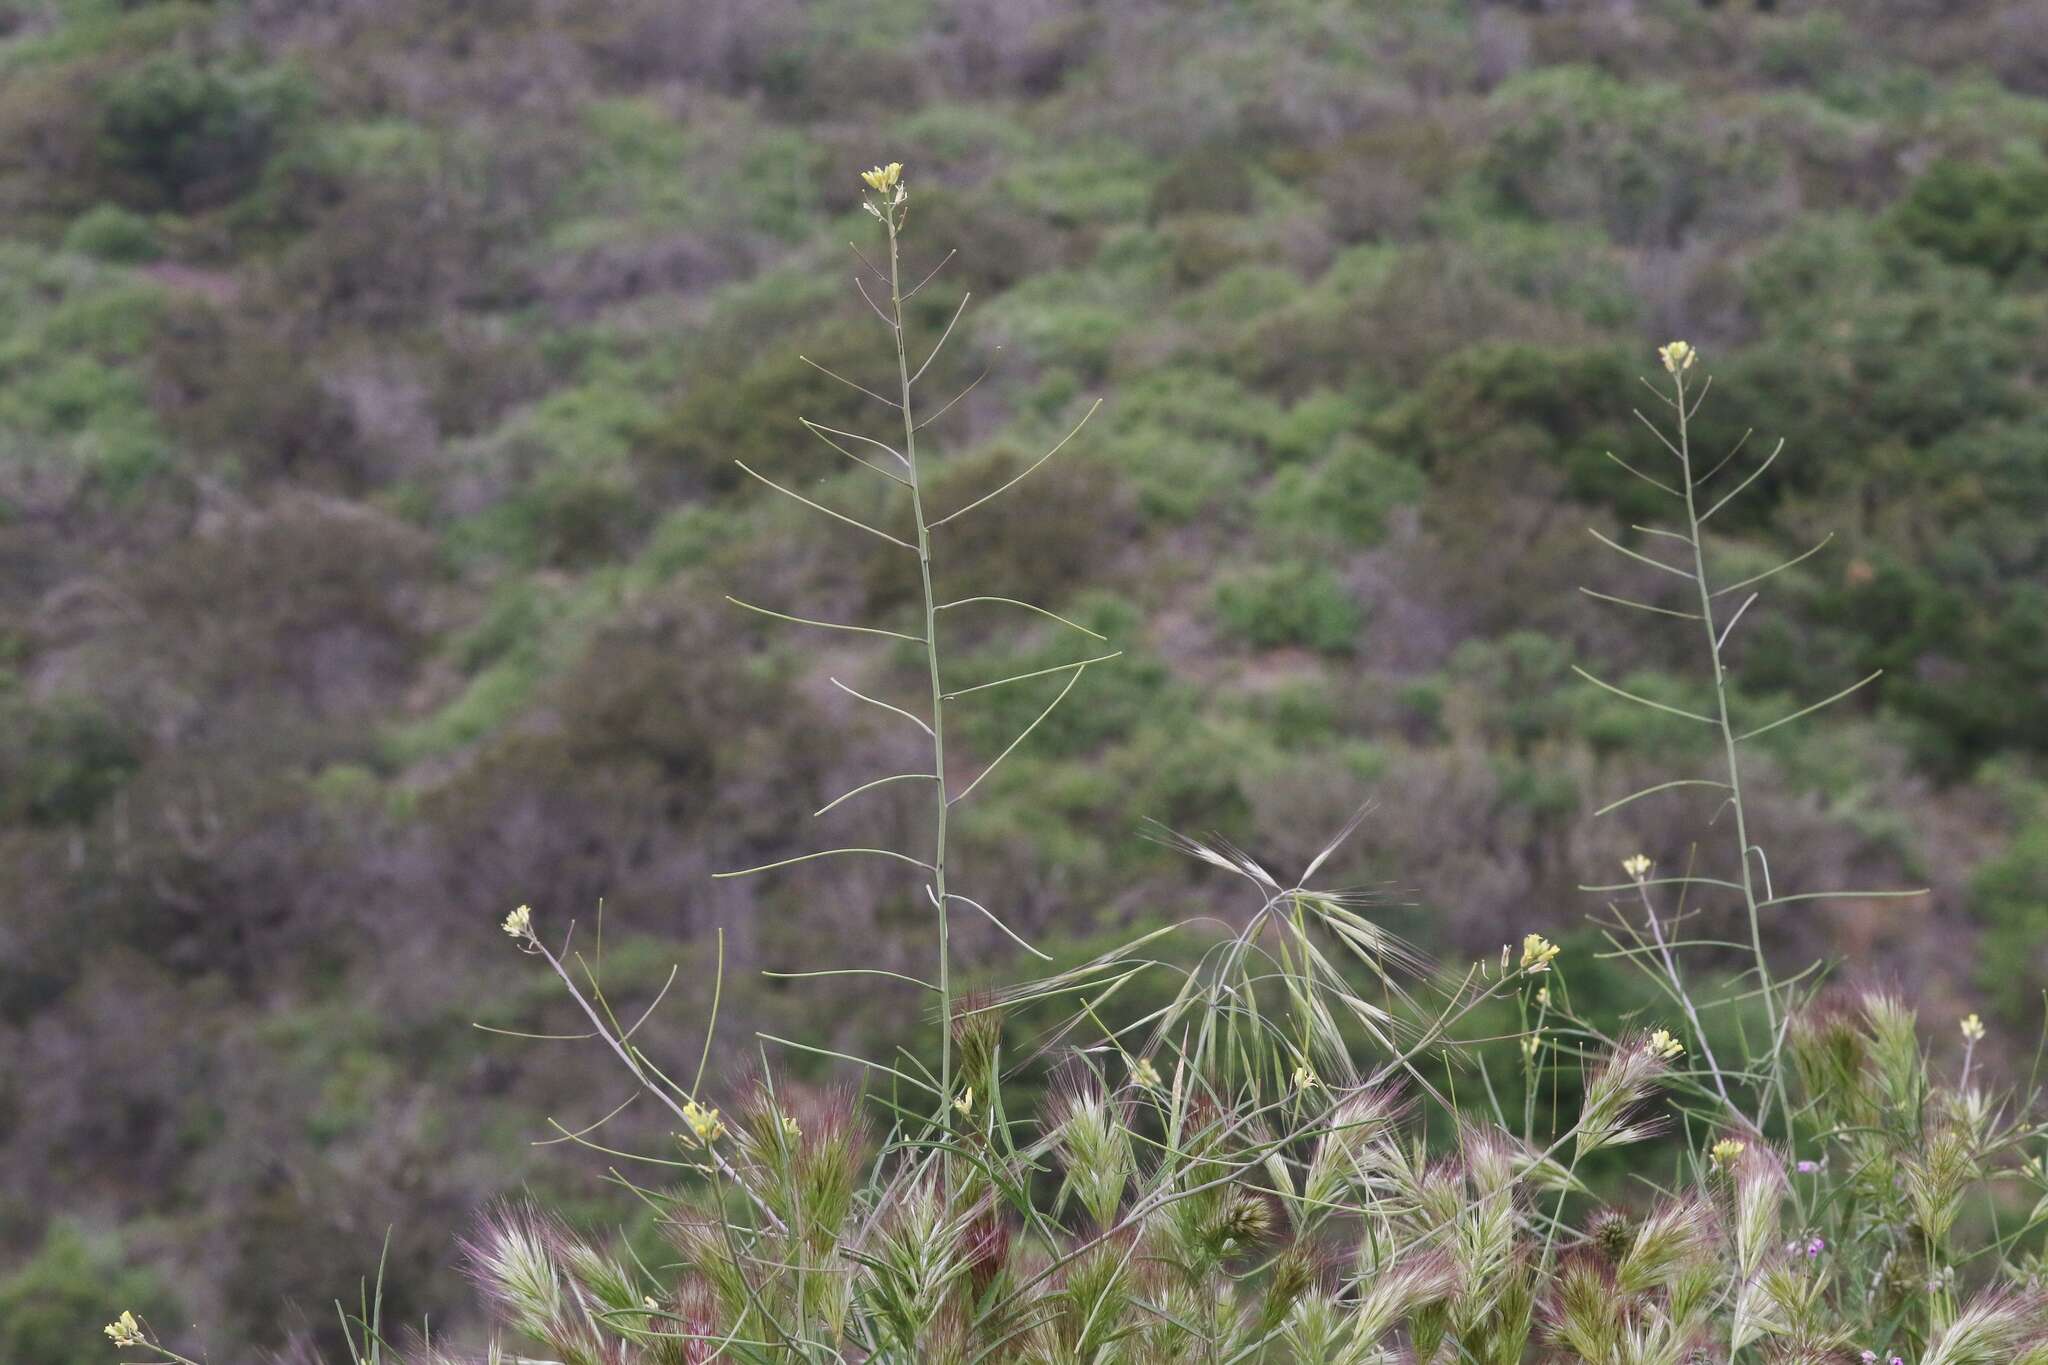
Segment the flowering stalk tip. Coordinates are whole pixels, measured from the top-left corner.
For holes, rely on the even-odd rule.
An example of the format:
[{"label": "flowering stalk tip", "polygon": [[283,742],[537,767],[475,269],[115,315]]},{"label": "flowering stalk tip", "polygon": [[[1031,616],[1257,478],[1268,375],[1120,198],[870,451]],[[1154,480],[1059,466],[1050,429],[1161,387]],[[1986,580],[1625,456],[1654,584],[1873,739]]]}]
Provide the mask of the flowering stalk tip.
[{"label": "flowering stalk tip", "polygon": [[1541,973],[1549,971],[1551,962],[1561,953],[1560,947],[1537,933],[1530,933],[1524,937],[1520,962],[1522,970],[1532,973]]},{"label": "flowering stalk tip", "polygon": [[522,904],[509,914],[503,922],[502,927],[505,933],[518,940],[529,941],[534,937],[530,907]]},{"label": "flowering stalk tip", "polygon": [[892,162],[861,173],[861,178],[870,190],[880,197],[880,204],[864,199],[863,207],[872,216],[879,220],[886,220],[893,226],[900,226],[900,220],[893,212],[907,201],[907,188],[903,181],[903,167],[901,162]]},{"label": "flowering stalk tip", "polygon": [[148,1344],[140,1324],[132,1312],[124,1310],[116,1320],[105,1326],[104,1333],[116,1347],[144,1346]]},{"label": "flowering stalk tip", "polygon": [[683,1116],[696,1143],[707,1147],[724,1135],[726,1131],[718,1109],[701,1105],[694,1101],[686,1101],[683,1107]]}]

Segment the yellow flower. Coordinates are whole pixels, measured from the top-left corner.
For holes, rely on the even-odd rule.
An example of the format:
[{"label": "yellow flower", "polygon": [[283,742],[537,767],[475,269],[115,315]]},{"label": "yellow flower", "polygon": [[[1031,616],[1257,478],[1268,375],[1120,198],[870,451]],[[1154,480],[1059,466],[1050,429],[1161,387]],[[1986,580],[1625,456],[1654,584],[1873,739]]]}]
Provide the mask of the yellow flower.
[{"label": "yellow flower", "polygon": [[792,1115],[785,1113],[779,1116],[778,1123],[784,1138],[791,1143],[800,1142],[803,1136],[801,1128],[797,1121]]},{"label": "yellow flower", "polygon": [[877,166],[870,170],[861,173],[861,179],[872,189],[878,192],[885,192],[897,186],[900,181],[903,168],[901,162],[892,162],[885,166]]},{"label": "yellow flower", "polygon": [[521,905],[508,915],[503,923],[504,932],[516,939],[531,939],[533,935],[530,906]]},{"label": "yellow flower", "polygon": [[1674,375],[1692,367],[1697,357],[1697,352],[1685,341],[1674,341],[1658,349],[1659,359],[1666,370]]},{"label": "yellow flower", "polygon": [[966,1088],[960,1096],[953,1101],[953,1107],[962,1118],[967,1118],[972,1114],[974,1093],[972,1086]]},{"label": "yellow flower", "polygon": [[1533,1061],[1542,1044],[1541,1034],[1532,1034],[1522,1039],[1521,1046],[1526,1059]]},{"label": "yellow flower", "polygon": [[141,1346],[148,1344],[139,1323],[132,1312],[123,1310],[118,1319],[103,1328],[105,1334],[116,1347]]},{"label": "yellow flower", "polygon": [[1545,986],[1538,989],[1535,996],[1535,1002],[1539,1007],[1548,1008],[1552,1002],[1549,987]]},{"label": "yellow flower", "polygon": [[694,1101],[686,1101],[683,1107],[683,1116],[697,1142],[707,1146],[724,1136],[726,1131],[717,1109],[700,1105]]},{"label": "yellow flower", "polygon": [[1161,1087],[1162,1080],[1150,1058],[1139,1058],[1131,1066],[1130,1071],[1132,1080],[1141,1087],[1148,1089],[1157,1089]]},{"label": "yellow flower", "polygon": [[1548,971],[1551,963],[1559,954],[1562,949],[1538,933],[1529,933],[1523,941],[1520,965],[1525,972],[1542,973]]},{"label": "yellow flower", "polygon": [[1746,1151],[1746,1143],[1737,1139],[1727,1138],[1716,1142],[1710,1150],[1709,1154],[1716,1169],[1726,1169]]},{"label": "yellow flower", "polygon": [[1320,1085],[1319,1078],[1310,1066],[1304,1062],[1295,1068],[1292,1075],[1292,1081],[1297,1090],[1307,1091]]},{"label": "yellow flower", "polygon": [[1652,861],[1640,852],[1624,860],[1622,864],[1624,871],[1633,879],[1640,882],[1646,879],[1652,866]]},{"label": "yellow flower", "polygon": [[1985,1037],[1986,1031],[1980,1016],[1973,1012],[1960,1021],[1960,1029],[1966,1040],[1973,1043],[1981,1040]]},{"label": "yellow flower", "polygon": [[1651,1034],[1646,1045],[1646,1050],[1652,1055],[1663,1061],[1672,1061],[1684,1053],[1684,1046],[1667,1030],[1659,1028]]}]

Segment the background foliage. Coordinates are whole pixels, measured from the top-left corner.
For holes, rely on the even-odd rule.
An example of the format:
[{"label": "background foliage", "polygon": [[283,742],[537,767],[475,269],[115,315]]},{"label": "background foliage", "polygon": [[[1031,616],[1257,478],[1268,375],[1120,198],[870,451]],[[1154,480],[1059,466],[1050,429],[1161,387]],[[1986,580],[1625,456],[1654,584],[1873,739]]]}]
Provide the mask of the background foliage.
[{"label": "background foliage", "polygon": [[[911,960],[927,918],[908,878],[840,866],[771,883],[711,883],[708,872],[791,853],[810,810],[910,751],[826,682],[916,686],[913,654],[822,656],[721,606],[741,583],[794,612],[885,619],[912,610],[913,582],[852,534],[787,547],[795,510],[741,487],[731,459],[850,500],[794,419],[844,425],[858,400],[794,357],[868,374],[874,322],[842,286],[858,188],[848,168],[900,155],[918,179],[916,240],[961,251],[920,309],[938,326],[963,287],[979,299],[941,366],[958,385],[996,365],[940,431],[938,481],[966,493],[999,483],[1102,395],[1098,422],[945,568],[961,590],[1023,590],[1124,648],[961,814],[960,863],[1020,930],[1079,957],[1100,934],[1223,899],[1228,890],[1135,834],[1138,817],[1227,833],[1279,867],[1304,861],[1364,794],[1382,798],[1347,875],[1415,890],[1400,930],[1444,952],[1491,950],[1516,926],[1578,922],[1578,884],[1636,847],[1674,863],[1708,810],[1681,792],[1592,823],[1593,793],[1625,790],[1697,739],[1583,685],[1571,664],[1620,658],[1633,691],[1683,699],[1677,643],[1575,599],[1602,571],[1586,526],[1621,536],[1647,509],[1600,455],[1638,441],[1623,396],[1653,343],[1686,335],[1720,375],[1701,444],[1783,434],[1790,452],[1718,530],[1761,569],[1832,530],[1738,647],[1747,704],[1772,713],[1882,666],[1882,684],[1771,745],[1755,797],[1800,882],[1933,887],[1926,906],[1831,904],[1773,924],[1781,950],[1907,978],[1932,1019],[1981,1001],[2031,1029],[2041,1010],[2048,677],[2048,25],[2030,3],[1404,5],[735,0],[461,4],[0,0],[0,1031],[0,1320],[36,1360],[88,1359],[112,1284],[168,1322],[206,1321],[224,1359],[322,1322],[392,1229],[393,1318],[459,1306],[446,1231],[523,1178],[568,1201],[604,1199],[594,1164],[526,1150],[536,1114],[594,1118],[621,1097],[587,1057],[477,1036],[470,1023],[545,1032],[574,1027],[549,983],[506,971],[496,920],[522,900],[557,919],[609,905],[607,988],[650,995],[679,956],[686,1003],[708,985],[714,926],[729,948],[726,1066],[751,1028],[898,1039],[911,999],[760,981],[841,941],[884,968]],[[951,648],[999,677],[1058,644],[963,620]],[[845,842],[901,842],[909,794],[835,811]],[[960,723],[982,754],[1047,701],[1057,678]],[[1005,946],[963,925],[960,950],[1005,979]]]}]

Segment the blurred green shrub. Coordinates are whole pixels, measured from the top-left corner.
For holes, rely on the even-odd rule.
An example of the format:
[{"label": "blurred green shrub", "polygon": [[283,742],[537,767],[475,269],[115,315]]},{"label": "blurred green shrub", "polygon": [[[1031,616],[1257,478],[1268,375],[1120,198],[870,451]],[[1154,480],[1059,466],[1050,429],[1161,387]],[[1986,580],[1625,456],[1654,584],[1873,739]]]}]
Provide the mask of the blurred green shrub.
[{"label": "blurred green shrub", "polygon": [[1238,498],[1264,456],[1266,439],[1279,423],[1282,409],[1271,399],[1211,371],[1190,367],[1156,371],[1130,379],[1120,390],[1118,404],[1104,412],[1104,429],[1095,436],[1100,458],[1119,468],[1136,491],[1141,512],[1149,519],[1175,524],[1188,522],[1206,509]]},{"label": "blurred green shrub", "polygon": [[1540,631],[1520,630],[1489,640],[1469,640],[1456,647],[1446,671],[1451,680],[1478,693],[1476,703],[1461,710],[1461,718],[1468,717],[1500,748],[1525,756],[1542,744],[1564,738],[1570,731],[1581,690],[1570,670],[1572,651],[1567,643]]},{"label": "blurred green shrub", "polygon": [[161,252],[161,246],[153,226],[147,218],[115,204],[103,202],[74,220],[64,237],[63,247],[67,251],[118,264],[139,264],[157,259]]},{"label": "blurred green shrub", "polygon": [[1239,215],[1249,212],[1253,206],[1255,186],[1245,159],[1236,150],[1225,147],[1206,149],[1183,156],[1153,187],[1147,206],[1148,221],[1156,223],[1168,218],[1197,213]]},{"label": "blurred green shrub", "polygon": [[1625,447],[1626,431],[1615,422],[1608,396],[1632,382],[1631,368],[1618,350],[1607,347],[1559,347],[1501,341],[1461,349],[1430,370],[1420,388],[1388,407],[1372,426],[1381,443],[1418,459],[1435,484],[1449,489],[1491,489],[1528,480],[1532,466],[1562,471],[1569,493],[1583,500],[1607,502],[1635,518],[1663,513],[1663,495],[1639,481],[1609,477],[1617,472],[1602,452]]},{"label": "blurred green shrub", "polygon": [[1333,449],[1343,435],[1356,429],[1363,416],[1359,403],[1341,393],[1320,388],[1300,398],[1273,424],[1268,443],[1274,459],[1284,461],[1306,461],[1319,458]]},{"label": "blurred green shrub", "polygon": [[10,696],[0,700],[0,821],[46,826],[86,824],[141,766],[142,752],[138,738],[101,704],[87,697],[59,697],[38,705]]},{"label": "blurred green shrub", "polygon": [[124,179],[129,198],[145,206],[163,205],[189,211],[227,203],[255,183],[267,158],[293,125],[313,108],[316,88],[294,73],[273,68],[235,79],[200,65],[184,53],[166,52],[112,75],[101,92],[101,155]]},{"label": "blurred green shrub", "polygon": [[[1163,660],[1143,646],[1143,616],[1135,605],[1104,591],[1093,591],[1064,606],[1064,615],[1108,638],[1106,643],[1087,641],[1069,631],[1051,629],[1035,638],[1024,633],[1025,645],[996,643],[973,653],[961,652],[957,670],[962,679],[990,680],[1059,665],[1074,658],[1077,640],[1091,653],[1124,650],[1114,667],[1093,668],[1077,689],[1076,698],[1086,705],[1062,705],[1032,733],[1031,749],[1046,760],[1075,757],[1130,738],[1143,724],[1189,721],[1188,698]],[[949,721],[971,747],[991,758],[1041,712],[1067,679],[1053,676],[973,695],[949,711]],[[1002,628],[992,632],[999,641],[1019,640],[1018,620],[997,618]]]},{"label": "blurred green shrub", "polygon": [[1979,867],[1970,885],[1972,908],[1985,929],[1980,948],[1980,981],[1995,1005],[2016,1023],[2037,1019],[2043,1005],[2044,957],[2048,957],[2048,942],[2044,942],[2043,927],[2048,920],[2048,812],[2038,811],[2015,832],[2005,850]]},{"label": "blurred green shrub", "polygon": [[2005,277],[2023,269],[2048,267],[2048,159],[2038,153],[2028,158],[2014,157],[1999,165],[1957,160],[1939,161],[1916,182],[1894,212],[1893,220],[1906,238],[1954,263],[1975,266]]},{"label": "blurred green shrub", "polygon": [[1262,532],[1272,543],[1356,548],[1376,545],[1386,533],[1388,517],[1396,508],[1420,502],[1426,487],[1425,475],[1414,465],[1391,456],[1359,438],[1340,437],[1326,458],[1316,465],[1285,465],[1256,499],[1256,512]]},{"label": "blurred green shrub", "polygon": [[169,1327],[171,1314],[164,1288],[152,1274],[128,1264],[114,1238],[91,1233],[78,1223],[61,1220],[51,1224],[39,1248],[27,1261],[0,1279],[0,1360],[37,1365],[105,1365],[110,1349],[100,1329],[109,1316],[108,1303],[131,1305],[134,1311]]},{"label": "blurred green shrub", "polygon": [[821,365],[853,382],[873,384],[873,319],[864,327],[854,320],[824,324],[749,365],[729,359],[716,370],[708,368],[691,375],[689,391],[679,403],[648,425],[634,455],[663,486],[676,494],[729,489],[745,479],[735,460],[767,473],[784,465],[788,453],[805,441],[827,456],[831,454],[801,427],[799,418],[842,429],[855,429],[872,420],[873,400],[819,370]]},{"label": "blurred green shrub", "polygon": [[1745,126],[1720,117],[1709,131],[1687,90],[1678,84],[1626,79],[1588,67],[1557,66],[1506,81],[1488,101],[1499,122],[1478,170],[1480,182],[1505,211],[1535,220],[1590,222],[1623,244],[1672,246],[1706,225],[1721,227],[1769,211],[1771,186],[1782,172],[1780,155]]},{"label": "blurred green shrub", "polygon": [[1225,576],[1215,588],[1212,605],[1225,636],[1259,648],[1298,646],[1335,654],[1350,653],[1365,619],[1363,609],[1343,580],[1329,568],[1304,560],[1234,572]]}]

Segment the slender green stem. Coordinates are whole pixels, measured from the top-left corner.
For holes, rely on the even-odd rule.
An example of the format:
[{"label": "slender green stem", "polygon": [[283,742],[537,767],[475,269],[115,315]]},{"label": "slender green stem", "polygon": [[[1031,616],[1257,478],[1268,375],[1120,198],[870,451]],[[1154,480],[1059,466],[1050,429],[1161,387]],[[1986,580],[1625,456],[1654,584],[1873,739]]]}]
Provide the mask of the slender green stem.
[{"label": "slender green stem", "polygon": [[939,603],[934,591],[929,526],[924,509],[911,394],[912,377],[906,352],[898,234],[900,211],[892,207],[884,217],[888,232],[891,317],[897,361],[905,445],[904,452],[913,504],[924,611],[923,637],[931,690],[930,725],[936,791],[932,867],[938,946],[937,990],[940,1009],[942,1107],[951,1100],[951,1004],[947,877],[947,839],[949,803],[945,758],[944,698],[937,639]]},{"label": "slender green stem", "polygon": [[[1755,891],[1736,743],[1737,737],[1730,721],[1727,676],[1722,657],[1723,641],[1716,626],[1711,589],[1704,557],[1702,529],[1690,459],[1688,404],[1682,369],[1674,375],[1677,445],[1693,560],[1693,576],[1699,599],[1699,613],[1711,664],[1716,700],[1716,721],[1723,744],[1729,797],[1740,866],[1740,879],[1761,994],[1765,1004],[1771,1039],[1771,1085],[1784,1097],[1779,1070],[1780,1032],[1776,994],[1761,936],[1759,899]],[[1765,1115],[1759,1111],[1756,1127],[1761,1132]]]},{"label": "slender green stem", "polygon": [[1729,1113],[1738,1121],[1748,1126],[1749,1120],[1731,1096],[1725,1085],[1724,1074],[1715,1056],[1703,1022],[1681,976],[1670,945],[1665,937],[1653,902],[1646,886],[1639,883],[1638,891],[1655,944],[1671,987],[1671,993],[1679,1004],[1689,1023],[1718,1095]]}]

